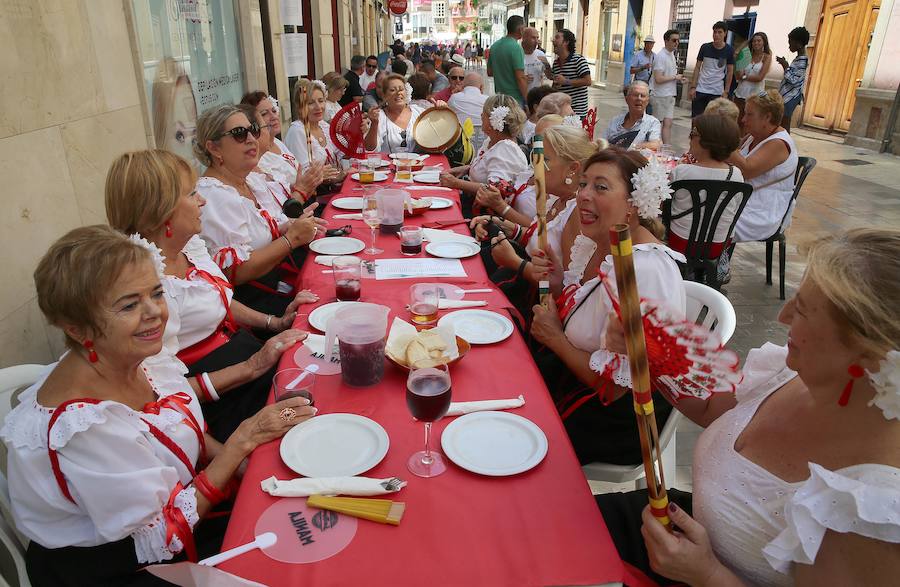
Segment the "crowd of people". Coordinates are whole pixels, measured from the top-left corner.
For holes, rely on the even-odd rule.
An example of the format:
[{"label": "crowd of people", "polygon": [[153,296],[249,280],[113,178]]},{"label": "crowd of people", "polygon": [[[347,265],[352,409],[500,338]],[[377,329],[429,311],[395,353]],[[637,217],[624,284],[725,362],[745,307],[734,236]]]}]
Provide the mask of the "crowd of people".
[{"label": "crowd of people", "polygon": [[[717,253],[725,257],[735,242],[768,237],[788,210],[798,155],[785,123],[801,94],[808,32],[791,31],[791,46],[798,54],[778,92],[760,87],[772,61],[764,33],[752,36],[749,65],[738,73],[737,105],[727,97],[734,58],[717,23],[712,43],[702,47],[690,90],[696,106],[688,151],[667,178],[655,154],[668,140],[675,97],[677,30],[664,33],[666,48],[654,57],[651,37],[634,63],[623,114],[611,118],[596,141],[583,126],[590,72],[569,30],[556,33],[552,65],[519,16],[507,22],[508,36],[491,46],[486,65],[497,92],[487,96],[477,66],[484,53],[480,46],[391,46],[392,60],[354,55],[346,73],[297,81],[290,99],[296,119],[285,130],[278,102],[265,91],[248,92],[239,104],[217,106],[199,115],[193,154],[200,167],[163,148],[126,153],[115,159],[106,176],[106,224],[79,228],[58,238],[33,273],[40,307],[49,322],[63,331],[69,351],[20,397],[0,432],[8,450],[9,487],[16,527],[28,538],[27,567],[33,585],[155,584],[143,565],[217,552],[223,536],[223,516],[247,454],[317,413],[304,397],[266,405],[275,365],[283,353],[308,335],[292,327],[299,308],[319,298],[294,286],[309,243],[326,229],[318,200],[342,186],[351,164],[333,142],[328,123],[343,106],[356,103],[366,111],[362,131],[367,149],[384,153],[416,151],[415,122],[429,107],[447,107],[479,131],[475,157],[441,174],[440,184],[458,191],[473,235],[486,244],[481,255],[494,281],[519,309],[538,365],[580,462],[634,464],[642,460],[622,329],[614,313],[616,288],[608,229],[623,223],[631,229],[636,280],[642,297],[664,301],[677,316],[686,314],[686,292],[680,271],[693,206],[688,195],[673,193],[671,226],[662,225],[660,203],[670,195],[669,180],[699,179],[749,182],[755,188],[729,243],[722,232]],[[669,515],[679,530],[670,535],[651,518],[644,493],[602,495],[597,501],[622,558],[662,581],[695,585],[877,583],[900,568],[895,544],[900,540],[900,425],[900,230],[859,229],[820,238],[809,248],[807,274],[778,319],[790,327],[787,347],[768,344],[749,353],[740,387],[707,401],[659,396],[655,416],[660,429],[674,408],[705,428],[694,455],[694,496],[673,491]],[[547,206],[545,247],[537,236],[538,188],[528,155],[541,137]],[[535,304],[539,282],[549,282],[550,302]],[[720,216],[725,227],[738,211],[731,207]]]}]

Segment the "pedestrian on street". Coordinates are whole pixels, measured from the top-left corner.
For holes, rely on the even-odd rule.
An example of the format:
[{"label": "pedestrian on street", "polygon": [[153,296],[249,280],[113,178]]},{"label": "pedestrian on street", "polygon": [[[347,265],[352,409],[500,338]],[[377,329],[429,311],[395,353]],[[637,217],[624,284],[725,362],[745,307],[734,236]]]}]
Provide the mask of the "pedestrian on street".
[{"label": "pedestrian on street", "polygon": [[[737,72],[735,77],[739,83],[734,93],[734,101],[739,109],[739,118],[742,119],[746,99],[765,90],[765,78],[771,66],[772,57],[767,36],[764,32],[755,32],[749,41],[751,57],[749,63],[741,70]],[[745,131],[742,124],[741,130]]]},{"label": "pedestrian on street", "polygon": [[650,98],[653,114],[662,124],[661,136],[663,144],[670,144],[672,123],[674,116],[675,99],[677,92],[677,82],[683,82],[684,78],[677,70],[677,64],[675,52],[680,40],[679,32],[673,28],[664,33],[664,47],[656,57],[653,65],[650,85],[652,92]]},{"label": "pedestrian on street", "polygon": [[361,103],[363,101],[364,93],[360,83],[360,77],[364,72],[364,66],[366,62],[366,57],[362,55],[354,55],[351,59],[349,71],[344,76],[348,82],[348,87],[338,103],[343,107],[354,101]]},{"label": "pedestrian on street", "polygon": [[550,77],[551,71],[551,67],[544,51],[538,48],[538,38],[539,34],[536,28],[531,27],[527,27],[523,30],[521,43],[524,53],[525,73],[529,92],[533,89],[542,85],[545,77]]},{"label": "pedestrian on street", "polygon": [[575,52],[576,40],[574,33],[567,29],[562,29],[555,34],[553,40],[553,49],[557,57],[552,65],[553,86],[560,91],[569,95],[572,99],[572,107],[576,115],[582,118],[587,114],[588,106],[588,87],[592,83],[589,65],[583,56]]},{"label": "pedestrian on street", "polygon": [[524,20],[521,16],[515,15],[508,18],[506,23],[507,35],[491,45],[487,61],[487,75],[494,78],[495,93],[509,95],[518,101],[524,107],[524,99],[527,94],[527,83],[524,68],[524,52],[518,41],[522,38],[522,31],[524,27]]},{"label": "pedestrian on street", "polygon": [[635,52],[631,62],[630,72],[633,76],[632,81],[642,81],[649,84],[655,56],[653,52],[653,48],[655,44],[655,38],[651,35],[644,37],[643,50]]},{"label": "pedestrian on street", "polygon": [[808,63],[806,46],[809,42],[810,36],[809,31],[804,27],[797,27],[788,33],[789,48],[791,52],[796,52],[797,56],[789,66],[784,56],[780,56],[775,60],[785,69],[784,76],[779,91],[784,103],[784,114],[780,125],[789,133],[793,112],[804,98],[803,89]]},{"label": "pedestrian on street", "polygon": [[725,42],[728,26],[726,22],[720,21],[713,25],[713,41],[702,45],[698,53],[694,70],[691,81],[689,96],[692,101],[692,117],[696,117],[703,112],[710,101],[721,96],[727,98],[734,71],[734,52],[732,47]]}]

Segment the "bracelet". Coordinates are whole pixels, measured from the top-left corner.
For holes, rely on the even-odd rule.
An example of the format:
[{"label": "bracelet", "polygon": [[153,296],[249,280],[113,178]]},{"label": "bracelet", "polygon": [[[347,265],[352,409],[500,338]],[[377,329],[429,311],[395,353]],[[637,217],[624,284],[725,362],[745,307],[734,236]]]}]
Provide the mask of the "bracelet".
[{"label": "bracelet", "polygon": [[204,372],[199,374],[199,376],[195,377],[200,387],[201,391],[208,401],[218,401],[220,397],[212,383],[208,373]]},{"label": "bracelet", "polygon": [[507,204],[506,206],[500,214],[501,218],[505,219],[505,217],[508,212],[511,208],[511,205]]},{"label": "bracelet", "polygon": [[300,195],[300,202],[304,202],[308,199],[308,195],[300,190],[298,189],[294,188],[290,191],[293,195],[295,193]]},{"label": "bracelet", "polygon": [[229,498],[233,487],[229,484],[225,490],[221,490],[214,485],[208,478],[204,469],[194,478],[193,483],[196,490],[200,492],[210,503],[211,507],[213,507]]},{"label": "bracelet", "polygon": [[293,251],[293,247],[292,243],[288,237],[283,234],[279,237],[285,241],[289,248],[289,251]]},{"label": "bracelet", "polygon": [[518,241],[519,238],[521,234],[521,229],[522,229],[521,225],[517,224],[516,225],[516,231],[514,237],[513,235],[513,240]]},{"label": "bracelet", "polygon": [[270,325],[273,318],[273,314],[268,314],[266,320],[265,324],[265,328],[266,332],[271,330]]},{"label": "bracelet", "polygon": [[517,273],[517,277],[520,278],[524,277],[524,271],[528,262],[526,259],[523,259],[518,268]]}]

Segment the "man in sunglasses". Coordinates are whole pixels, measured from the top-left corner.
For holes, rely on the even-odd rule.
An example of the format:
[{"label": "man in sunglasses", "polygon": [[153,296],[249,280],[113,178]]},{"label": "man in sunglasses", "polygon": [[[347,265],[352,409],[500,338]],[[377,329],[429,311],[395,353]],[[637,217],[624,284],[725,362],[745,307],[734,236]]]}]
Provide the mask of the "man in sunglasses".
[{"label": "man in sunglasses", "polygon": [[378,57],[371,55],[366,58],[364,74],[363,72],[359,77],[360,88],[365,92],[367,92],[375,81],[378,71]]},{"label": "man in sunglasses", "polygon": [[449,85],[440,91],[433,93],[433,98],[440,101],[449,102],[451,96],[463,90],[463,83],[466,76],[465,70],[460,66],[452,66],[449,71],[447,77],[449,81]]}]

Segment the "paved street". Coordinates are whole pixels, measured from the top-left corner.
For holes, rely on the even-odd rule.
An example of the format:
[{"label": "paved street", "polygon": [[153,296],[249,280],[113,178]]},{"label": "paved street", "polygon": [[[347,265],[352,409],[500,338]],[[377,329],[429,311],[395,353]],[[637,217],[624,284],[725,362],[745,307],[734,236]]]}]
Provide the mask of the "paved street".
[{"label": "paved street", "polygon": [[[867,226],[900,227],[900,158],[843,145],[841,135],[830,135],[807,129],[794,129],[792,133],[801,155],[815,157],[818,163],[806,181],[794,212],[793,223],[787,234],[786,294],[789,298],[797,288],[803,276],[804,262],[796,247],[821,235],[854,227]],[[724,289],[737,314],[737,329],[729,344],[743,358],[749,350],[769,340],[780,345],[786,342],[787,329],[776,320],[783,302],[778,297],[778,263],[776,246],[773,262],[773,286],[765,286],[765,245],[760,243],[738,245],[732,264],[732,280]],[[691,464],[694,445],[701,428],[682,418],[677,435],[677,472],[675,484],[679,489],[691,490]],[[590,88],[590,105],[598,109],[597,134],[612,116],[625,109],[622,93]],[[678,108],[673,126],[673,144],[680,153],[687,148],[690,119],[690,110]],[[606,491],[631,487],[595,483],[595,491]]]}]

